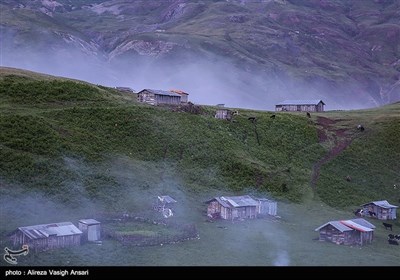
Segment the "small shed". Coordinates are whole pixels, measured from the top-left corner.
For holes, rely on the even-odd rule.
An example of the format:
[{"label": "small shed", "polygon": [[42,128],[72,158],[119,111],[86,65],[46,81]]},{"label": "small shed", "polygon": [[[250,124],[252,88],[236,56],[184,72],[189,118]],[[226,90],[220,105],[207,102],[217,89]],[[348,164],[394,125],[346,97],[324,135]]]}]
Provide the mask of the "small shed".
[{"label": "small shed", "polygon": [[222,119],[231,120],[233,116],[233,111],[230,110],[225,108],[218,108],[216,111],[215,118],[220,119]]},{"label": "small shed", "polygon": [[257,213],[261,215],[267,215],[276,216],[277,214],[277,202],[264,198],[255,198],[255,199],[258,203],[257,209]]},{"label": "small shed", "polygon": [[307,112],[323,112],[325,103],[321,100],[320,99],[316,99],[314,100],[286,100],[276,104],[275,109],[277,111],[288,111]]},{"label": "small shed", "polygon": [[157,202],[154,208],[156,211],[161,212],[165,219],[173,216],[173,205],[178,202],[170,196],[168,195],[157,196]]},{"label": "small shed", "polygon": [[162,196],[158,196],[158,202],[163,205],[165,206],[168,205],[178,202],[170,196],[168,195],[164,195]]},{"label": "small shed", "polygon": [[181,102],[181,95],[173,92],[169,91],[150,89],[143,89],[137,93],[138,97],[138,102],[146,103],[152,105],[168,104],[171,105],[179,105]]},{"label": "small shed", "polygon": [[330,221],[315,229],[315,231],[319,231],[319,241],[328,241],[336,244],[351,245],[358,245],[362,246],[368,243],[372,243],[374,230],[375,226],[363,219],[359,218],[359,219],[346,220],[334,221]]},{"label": "small shed", "polygon": [[383,200],[379,201],[374,201],[361,205],[363,211],[363,215],[367,217],[373,217],[382,220],[395,220],[396,218],[396,213],[398,206],[392,205],[386,200]]},{"label": "small shed", "polygon": [[220,218],[228,220],[241,219],[252,219],[257,217],[257,211],[260,203],[248,195],[243,195],[245,196],[215,197],[205,202],[208,204],[207,211],[207,216],[214,218]]},{"label": "small shed", "polygon": [[188,95],[189,95],[188,93],[181,90],[175,89],[173,89],[169,91],[172,91],[170,92],[176,93],[180,95],[181,95],[181,103],[188,103]]},{"label": "small shed", "polygon": [[20,227],[10,236],[14,246],[28,245],[31,250],[38,251],[45,251],[51,249],[62,248],[72,246],[76,246],[81,244],[81,239],[82,231],[70,222],[58,222],[60,223],[45,224],[22,227]]},{"label": "small shed", "polygon": [[78,225],[79,229],[82,231],[83,235],[83,241],[89,241],[93,242],[101,240],[100,239],[100,222],[94,219],[80,219]]}]

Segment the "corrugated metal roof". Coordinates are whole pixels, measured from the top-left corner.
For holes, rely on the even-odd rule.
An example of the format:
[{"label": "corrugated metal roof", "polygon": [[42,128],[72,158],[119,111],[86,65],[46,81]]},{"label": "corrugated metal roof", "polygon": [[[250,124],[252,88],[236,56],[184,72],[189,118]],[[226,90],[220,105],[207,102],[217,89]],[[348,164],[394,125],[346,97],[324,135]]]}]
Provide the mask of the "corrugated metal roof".
[{"label": "corrugated metal roof", "polygon": [[253,198],[257,201],[271,202],[275,202],[275,201],[265,198]]},{"label": "corrugated metal roof", "polygon": [[355,230],[363,232],[368,232],[372,231],[376,227],[375,226],[364,219],[360,218],[356,218],[358,219],[347,220],[335,221],[330,221],[319,227],[314,230],[317,231],[328,225],[331,225],[337,229],[342,232],[347,231]]},{"label": "corrugated metal roof", "polygon": [[320,99],[314,99],[310,100],[285,100],[277,104],[278,105],[310,105],[308,104],[316,105],[320,103],[321,101],[325,106],[325,103]]},{"label": "corrugated metal roof", "polygon": [[91,225],[100,224],[100,222],[94,219],[83,219],[79,220],[79,222],[87,225]]},{"label": "corrugated metal roof", "polygon": [[375,201],[368,203],[367,203],[361,206],[364,206],[372,203],[373,204],[383,208],[389,209],[390,208],[397,208],[400,206],[397,206],[389,204],[387,200],[383,200],[379,201]]},{"label": "corrugated metal roof", "polygon": [[257,201],[248,195],[243,195],[245,196],[237,196],[225,197],[221,197],[221,200],[225,200],[224,199],[233,207],[239,207],[252,206],[256,206],[258,205]]},{"label": "corrugated metal roof", "polygon": [[330,221],[315,229],[315,231],[318,231],[328,225],[331,225],[341,232],[348,231],[354,230],[353,229],[345,225],[339,221]]},{"label": "corrugated metal roof", "polygon": [[376,228],[373,224],[362,218],[355,218],[357,219],[352,219],[350,220],[358,224],[368,228],[374,229]]},{"label": "corrugated metal roof", "polygon": [[146,91],[150,92],[154,94],[160,95],[173,96],[181,97],[181,95],[170,91],[161,90],[151,89],[143,89],[143,90],[138,93],[140,93],[144,91]]},{"label": "corrugated metal roof", "polygon": [[173,198],[168,195],[163,195],[165,196],[158,196],[158,198],[161,202],[170,203],[176,203],[177,201],[173,199]]},{"label": "corrugated metal roof", "polygon": [[363,226],[362,225],[355,222],[351,220],[342,220],[344,221],[339,221],[346,226],[356,230],[359,231],[364,232],[368,232],[373,231],[373,229]]},{"label": "corrugated metal roof", "polygon": [[175,89],[171,89],[170,91],[178,94],[189,95],[188,93],[181,90]]},{"label": "corrugated metal roof", "polygon": [[78,234],[82,234],[82,232],[74,225],[70,222],[61,222],[59,223],[46,224],[23,227],[21,227],[17,228],[21,231],[31,239],[35,239],[46,238],[52,235],[61,236],[65,236]]},{"label": "corrugated metal roof", "polygon": [[220,204],[226,208],[231,208],[231,204],[230,206],[226,201],[221,199],[222,198],[217,197],[213,199],[214,201],[214,199],[218,201]]}]

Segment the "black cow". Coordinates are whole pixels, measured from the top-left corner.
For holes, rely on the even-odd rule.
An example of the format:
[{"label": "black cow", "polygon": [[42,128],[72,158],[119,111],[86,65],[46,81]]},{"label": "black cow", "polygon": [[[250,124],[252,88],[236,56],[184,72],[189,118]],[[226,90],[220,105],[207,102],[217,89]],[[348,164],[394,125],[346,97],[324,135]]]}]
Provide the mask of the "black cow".
[{"label": "black cow", "polygon": [[308,118],[311,118],[311,114],[308,112],[306,113]]},{"label": "black cow", "polygon": [[389,234],[388,237],[388,239],[394,239],[395,237],[395,235],[393,234]]},{"label": "black cow", "polygon": [[388,242],[389,244],[394,245],[399,245],[398,241],[397,240],[389,239]]},{"label": "black cow", "polygon": [[276,115],[274,114],[270,116],[271,119],[275,119]]},{"label": "black cow", "polygon": [[384,223],[382,223],[385,228],[386,229],[390,229],[392,232],[392,224],[383,222]]}]

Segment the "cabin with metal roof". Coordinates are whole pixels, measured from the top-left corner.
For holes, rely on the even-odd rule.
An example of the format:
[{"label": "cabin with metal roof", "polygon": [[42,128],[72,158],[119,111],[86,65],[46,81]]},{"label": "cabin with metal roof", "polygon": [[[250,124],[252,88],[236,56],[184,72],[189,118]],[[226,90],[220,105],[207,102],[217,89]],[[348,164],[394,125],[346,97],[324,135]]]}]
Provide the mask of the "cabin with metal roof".
[{"label": "cabin with metal roof", "polygon": [[10,236],[14,246],[28,245],[30,250],[39,251],[44,251],[52,249],[61,248],[72,246],[76,246],[81,244],[81,239],[82,231],[70,222],[61,222],[57,223],[45,224],[22,227],[20,227]]},{"label": "cabin with metal roof", "polygon": [[188,95],[189,95],[188,93],[181,90],[175,89],[171,89],[170,91],[174,93],[176,93],[180,95],[181,95],[181,103],[188,103]]},{"label": "cabin with metal roof", "polygon": [[283,111],[302,112],[323,112],[325,103],[322,100],[318,99],[314,99],[312,100],[286,100],[276,104],[275,109],[277,111]]},{"label": "cabin with metal roof", "polygon": [[183,95],[174,92],[161,90],[149,89],[143,89],[137,93],[138,102],[146,103],[151,105],[155,105],[155,106],[163,104],[174,105],[179,105],[181,102],[181,96]]},{"label": "cabin with metal roof", "polygon": [[329,221],[314,230],[319,232],[319,240],[331,242],[336,244],[351,245],[359,245],[361,246],[372,242],[373,239],[375,226],[362,218],[347,220],[333,221]]},{"label": "cabin with metal roof", "polygon": [[391,204],[386,200],[382,200],[380,201],[374,201],[361,205],[362,209],[363,216],[376,218],[380,220],[395,220],[396,218],[396,214],[397,208],[400,206],[396,206]]},{"label": "cabin with metal roof", "polygon": [[100,231],[101,233],[100,226],[100,222],[94,219],[81,219],[78,224],[79,230],[81,230],[83,234],[82,237],[82,241],[84,242],[88,241],[91,242],[95,242],[100,240]]},{"label": "cabin with metal roof", "polygon": [[207,201],[207,215],[213,219],[220,218],[228,220],[243,219],[253,219],[258,217],[258,215],[276,215],[277,207],[276,202],[263,198],[253,198],[247,194],[242,196],[227,196],[215,197]]}]

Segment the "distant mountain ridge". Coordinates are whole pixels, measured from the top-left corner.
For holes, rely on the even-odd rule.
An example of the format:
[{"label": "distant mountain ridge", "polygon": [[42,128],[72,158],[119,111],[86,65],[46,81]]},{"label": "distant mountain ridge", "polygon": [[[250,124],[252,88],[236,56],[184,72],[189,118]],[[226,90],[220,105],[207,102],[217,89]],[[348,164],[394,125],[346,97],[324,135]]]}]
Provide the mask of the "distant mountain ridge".
[{"label": "distant mountain ridge", "polygon": [[[1,45],[3,52],[2,64],[14,66],[12,61],[22,60],[23,54],[34,53],[31,64],[24,62],[26,67],[36,66],[42,59],[33,59],[37,53],[58,56],[66,55],[67,61],[74,57],[71,53],[78,52],[92,58],[94,66],[111,64],[117,69],[122,65],[139,65],[143,62],[167,65],[165,72],[174,71],[182,65],[205,59],[212,62],[222,60],[235,67],[239,74],[231,79],[240,81],[239,92],[227,89],[239,101],[237,95],[249,96],[255,94],[264,100],[279,101],[285,97],[296,98],[322,98],[342,106],[353,102],[362,107],[382,105],[400,100],[400,2],[391,0],[346,1],[288,0],[240,0],[214,1],[174,0],[152,1],[93,0],[87,1],[51,0],[17,1],[4,0],[0,5],[1,13],[0,21]],[[221,82],[226,78],[222,77],[217,79]]]}]

